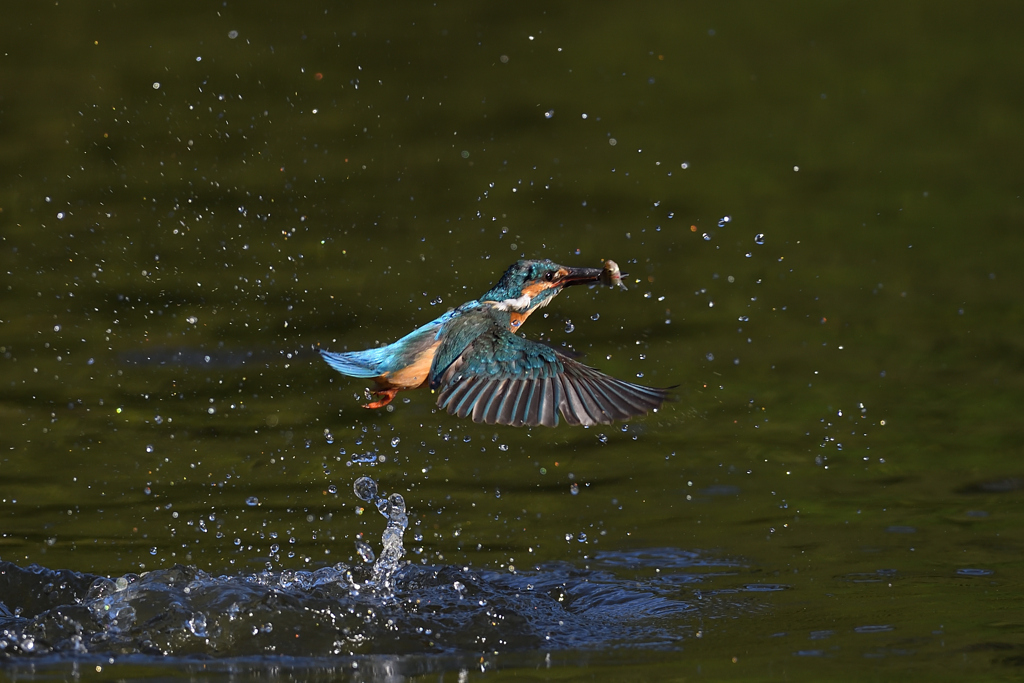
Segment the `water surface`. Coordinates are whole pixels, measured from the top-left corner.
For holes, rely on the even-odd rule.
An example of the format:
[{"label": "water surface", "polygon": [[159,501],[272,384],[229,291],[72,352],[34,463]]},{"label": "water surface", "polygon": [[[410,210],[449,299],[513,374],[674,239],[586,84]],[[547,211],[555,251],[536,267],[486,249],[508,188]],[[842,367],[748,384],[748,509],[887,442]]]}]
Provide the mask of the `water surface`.
[{"label": "water surface", "polygon": [[[0,559],[9,582],[0,597],[1,675],[23,681],[97,671],[108,677],[412,678],[429,675],[639,678],[1018,678],[1024,652],[1021,624],[1022,368],[1022,115],[1020,11],[1014,4],[777,5],[590,7],[441,5],[361,8],[194,2],[162,7],[29,6],[8,11],[0,34]],[[630,274],[628,291],[574,288],[532,318],[523,330],[621,378],[675,388],[677,400],[647,418],[603,428],[490,428],[437,412],[428,390],[402,394],[389,411],[362,410],[363,383],[336,375],[319,358],[315,348],[361,349],[392,340],[486,290],[520,256],[595,267],[612,257]],[[387,523],[351,491],[362,475],[404,498],[409,522],[393,594],[356,591]],[[111,625],[104,605],[133,610],[131,623]]]}]

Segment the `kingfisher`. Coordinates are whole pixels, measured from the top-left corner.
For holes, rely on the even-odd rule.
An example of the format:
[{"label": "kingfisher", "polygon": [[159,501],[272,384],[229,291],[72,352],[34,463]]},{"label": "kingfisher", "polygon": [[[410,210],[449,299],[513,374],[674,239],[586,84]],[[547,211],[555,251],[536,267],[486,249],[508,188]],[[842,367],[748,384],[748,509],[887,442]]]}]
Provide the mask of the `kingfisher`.
[{"label": "kingfisher", "polygon": [[509,267],[497,283],[480,298],[464,303],[391,344],[378,348],[342,353],[320,350],[325,362],[345,376],[375,380],[377,398],[363,407],[376,410],[389,404],[398,392],[427,384],[437,396],[437,405],[449,413],[481,423],[517,426],[557,426],[559,411],[569,425],[605,424],[642,415],[659,408],[666,399],[668,390],[648,387],[611,377],[545,344],[519,336],[519,329],[533,312],[549,304],[565,287],[583,284],[621,284],[619,268],[610,260],[603,269],[565,267],[548,260],[521,260]]}]

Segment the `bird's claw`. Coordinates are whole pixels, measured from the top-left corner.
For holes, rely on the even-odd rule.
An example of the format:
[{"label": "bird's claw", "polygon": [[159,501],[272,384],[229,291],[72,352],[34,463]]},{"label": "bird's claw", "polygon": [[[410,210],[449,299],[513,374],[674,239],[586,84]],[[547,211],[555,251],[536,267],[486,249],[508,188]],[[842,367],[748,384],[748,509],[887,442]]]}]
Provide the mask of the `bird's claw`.
[{"label": "bird's claw", "polygon": [[[395,397],[398,391],[397,387],[372,391],[365,390],[366,399],[370,402],[362,406],[367,409],[378,409],[387,406]],[[378,400],[370,401],[374,394],[380,397]]]}]

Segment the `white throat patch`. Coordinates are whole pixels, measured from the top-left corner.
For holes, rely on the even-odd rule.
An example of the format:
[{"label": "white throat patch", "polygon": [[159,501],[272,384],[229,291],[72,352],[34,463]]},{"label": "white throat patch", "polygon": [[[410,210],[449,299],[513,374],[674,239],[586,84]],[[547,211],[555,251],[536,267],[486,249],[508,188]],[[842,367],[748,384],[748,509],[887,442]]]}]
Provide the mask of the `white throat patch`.
[{"label": "white throat patch", "polygon": [[520,297],[515,299],[508,299],[495,303],[495,308],[504,311],[513,311],[520,312],[529,308],[532,301],[532,299],[529,295],[525,294]]}]

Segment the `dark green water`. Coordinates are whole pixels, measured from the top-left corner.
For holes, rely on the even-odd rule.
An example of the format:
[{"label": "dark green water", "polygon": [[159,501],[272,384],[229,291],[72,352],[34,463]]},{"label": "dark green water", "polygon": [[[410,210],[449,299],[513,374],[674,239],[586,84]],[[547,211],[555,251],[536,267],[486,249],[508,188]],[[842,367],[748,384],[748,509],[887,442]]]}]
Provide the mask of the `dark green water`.
[{"label": "dark green water", "polygon": [[[397,4],[381,7],[195,2],[170,6],[36,4],[6,10],[0,36],[0,560],[116,577],[184,565],[215,574],[307,569],[355,561],[356,538],[378,543],[383,520],[357,511],[351,482],[366,473],[404,496],[410,511],[409,560],[424,565],[558,574],[591,582],[598,567],[651,590],[678,552],[708,559],[708,570],[680,580],[673,597],[693,609],[633,615],[662,640],[635,638],[609,618],[607,640],[568,636],[555,647],[474,643],[437,654],[372,641],[361,675],[322,660],[127,658],[104,669],[112,677],[261,675],[304,678],[450,675],[576,679],[1019,679],[1024,661],[1024,466],[1020,462],[1024,397],[1024,238],[1024,10],[1012,3],[863,3],[568,5]],[[612,257],[629,273],[630,290],[570,290],[527,324],[526,334],[573,347],[608,373],[658,386],[677,385],[678,400],[648,418],[600,429],[487,428],[437,412],[426,389],[401,395],[390,413],[359,408],[364,382],[333,374],[312,349],[357,349],[392,340],[489,288],[506,266],[522,256],[593,267]],[[76,660],[0,654],[0,677],[67,676]]]}]

